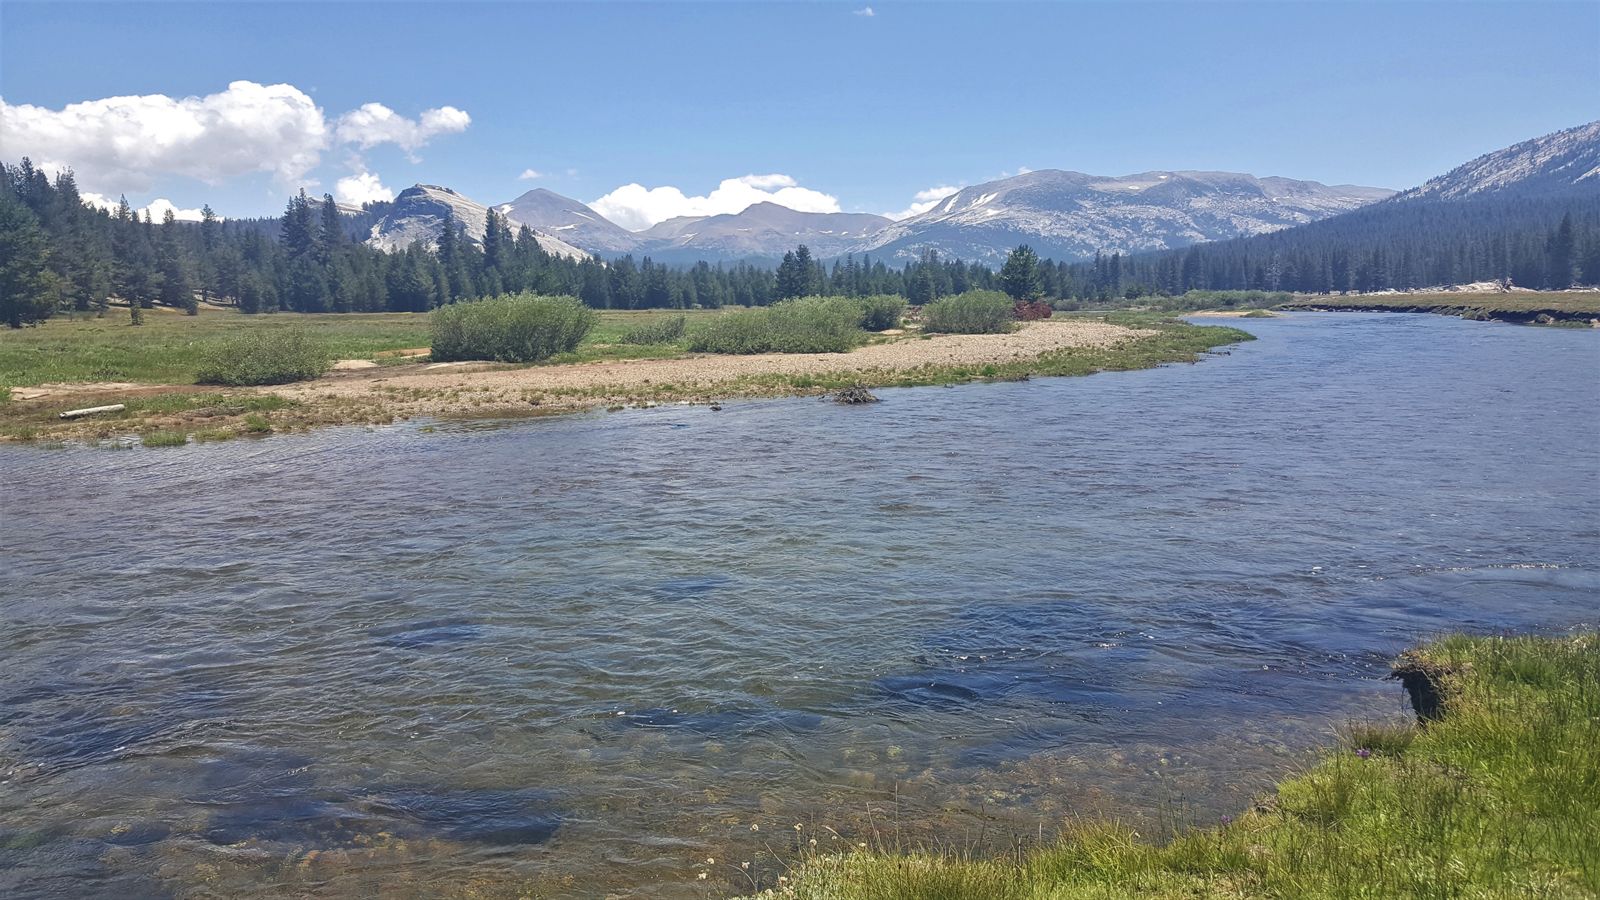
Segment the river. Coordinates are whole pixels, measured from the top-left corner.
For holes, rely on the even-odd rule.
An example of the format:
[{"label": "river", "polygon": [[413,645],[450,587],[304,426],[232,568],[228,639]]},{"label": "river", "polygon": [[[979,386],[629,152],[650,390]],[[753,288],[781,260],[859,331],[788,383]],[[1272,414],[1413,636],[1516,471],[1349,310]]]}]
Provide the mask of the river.
[{"label": "river", "polygon": [[422,896],[453,892],[688,897],[772,882],[793,855],[865,841],[1003,846],[1075,815],[1118,815],[1155,834],[1238,810],[1352,718],[1404,715],[1386,660],[1410,643],[1451,629],[1560,631],[1600,620],[1600,334],[1415,315],[1334,313],[1236,321],[1259,338],[1196,364],[1078,378],[881,391],[882,403],[854,408],[802,399],[652,409],[524,422],[350,429],[158,450],[0,448],[0,896]]}]

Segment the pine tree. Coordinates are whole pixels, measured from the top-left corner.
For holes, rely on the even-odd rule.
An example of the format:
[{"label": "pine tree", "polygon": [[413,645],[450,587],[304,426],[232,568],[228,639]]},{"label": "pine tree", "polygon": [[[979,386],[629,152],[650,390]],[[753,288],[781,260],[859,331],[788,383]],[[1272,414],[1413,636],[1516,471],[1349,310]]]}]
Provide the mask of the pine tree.
[{"label": "pine tree", "polygon": [[12,329],[47,318],[52,311],[55,289],[55,278],[48,268],[50,255],[45,233],[34,214],[9,190],[0,191],[0,318]]},{"label": "pine tree", "polygon": [[1039,271],[1039,260],[1037,254],[1027,244],[1019,246],[1009,254],[1000,274],[1002,289],[1015,301],[1023,302],[1037,299],[1043,295],[1042,277]]}]

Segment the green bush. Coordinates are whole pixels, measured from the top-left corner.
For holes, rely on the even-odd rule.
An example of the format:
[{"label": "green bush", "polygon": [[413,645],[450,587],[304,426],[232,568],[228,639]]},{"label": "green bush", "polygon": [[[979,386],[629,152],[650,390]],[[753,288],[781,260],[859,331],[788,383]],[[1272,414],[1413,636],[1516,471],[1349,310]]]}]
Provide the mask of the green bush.
[{"label": "green bush", "polygon": [[727,354],[847,352],[862,342],[863,334],[859,327],[863,311],[855,301],[840,297],[812,297],[780,302],[768,307],[724,314],[703,324],[691,333],[688,346],[691,351]]},{"label": "green bush", "polygon": [[1013,300],[1001,291],[968,291],[928,303],[924,309],[924,330],[928,332],[973,334],[1004,333],[1015,328]]},{"label": "green bush", "polygon": [[449,305],[433,310],[431,351],[434,361],[491,360],[507,362],[534,362],[546,359],[555,354],[574,350],[593,326],[596,314],[572,296],[543,296],[524,293]]},{"label": "green bush", "polygon": [[661,318],[638,325],[623,334],[620,343],[641,345],[666,344],[675,342],[683,337],[686,327],[686,316],[675,316],[666,318]]},{"label": "green bush", "polygon": [[280,384],[317,378],[326,373],[333,363],[331,351],[307,331],[297,328],[282,329],[252,326],[247,332],[216,344],[203,354],[196,378],[198,383],[242,386]]},{"label": "green bush", "polygon": [[897,295],[876,295],[859,298],[858,302],[862,308],[861,327],[868,331],[882,331],[899,327],[906,308],[906,299]]}]

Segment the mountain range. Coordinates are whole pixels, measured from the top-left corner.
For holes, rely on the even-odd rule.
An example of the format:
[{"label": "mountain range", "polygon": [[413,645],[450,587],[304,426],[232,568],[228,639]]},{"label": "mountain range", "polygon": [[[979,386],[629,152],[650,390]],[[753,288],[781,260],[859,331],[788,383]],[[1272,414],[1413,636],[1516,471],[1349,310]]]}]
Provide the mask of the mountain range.
[{"label": "mountain range", "polygon": [[[608,258],[629,254],[671,263],[747,261],[769,265],[801,243],[819,260],[865,254],[896,264],[935,250],[943,256],[996,265],[1018,244],[1028,243],[1043,257],[1064,261],[1088,259],[1099,253],[1135,254],[1266,234],[1382,204],[1508,196],[1544,197],[1600,190],[1600,121],[1495,150],[1408,191],[1219,172],[1157,171],[1113,177],[1058,170],[1034,171],[962,189],[915,216],[897,221],[867,213],[804,213],[772,203],[758,203],[734,214],[672,218],[641,232],[627,231],[582,202],[540,188],[494,207],[515,226],[528,225],[548,252],[575,257],[592,254]],[[470,239],[481,240],[487,208],[447,188],[420,184],[402,192],[386,215],[373,226],[369,244],[390,249],[436,238],[447,212],[463,224]]]}]

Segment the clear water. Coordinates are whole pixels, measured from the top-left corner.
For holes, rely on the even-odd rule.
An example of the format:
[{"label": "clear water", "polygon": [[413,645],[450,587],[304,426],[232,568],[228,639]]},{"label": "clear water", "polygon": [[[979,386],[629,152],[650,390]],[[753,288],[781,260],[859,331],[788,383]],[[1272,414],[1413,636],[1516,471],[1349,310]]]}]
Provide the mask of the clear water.
[{"label": "clear water", "polygon": [[1401,715],[1399,689],[1380,680],[1390,653],[1447,628],[1562,630],[1600,620],[1600,333],[1490,325],[1422,315],[1307,314],[1238,323],[1261,338],[1193,366],[1023,383],[883,391],[883,404],[847,408],[805,399],[652,410],[490,426],[353,430],[153,451],[0,449],[4,480],[0,586],[0,895],[13,896],[437,895],[441,893],[699,896],[708,855],[715,891],[749,884],[723,863],[745,861],[769,885],[799,840],[1005,841],[1077,814],[1112,814],[1162,829],[1236,810],[1353,716]]}]

